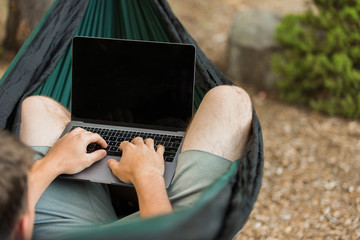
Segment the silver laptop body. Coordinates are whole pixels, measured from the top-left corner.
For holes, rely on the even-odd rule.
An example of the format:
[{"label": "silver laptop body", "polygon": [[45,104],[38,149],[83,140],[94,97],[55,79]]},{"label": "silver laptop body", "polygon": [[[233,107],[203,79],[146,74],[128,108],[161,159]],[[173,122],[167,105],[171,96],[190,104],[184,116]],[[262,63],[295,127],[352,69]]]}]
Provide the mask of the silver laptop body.
[{"label": "silver laptop body", "polygon": [[[110,137],[103,138],[108,142],[108,156],[78,174],[60,176],[66,178],[110,184],[129,186],[113,175],[107,165],[107,160],[111,158],[121,161],[121,153],[112,140],[121,140],[125,138],[116,137],[124,133],[127,137],[140,136],[144,138],[149,137],[163,140],[174,139],[174,143],[168,143],[164,150],[171,149],[171,153],[165,151],[165,185],[169,186],[175,171],[185,131],[191,119],[193,110],[195,63],[195,49],[194,45],[170,43],[87,37],[73,37],[72,69],[71,120],[60,137],[77,127],[82,127],[90,131],[101,133],[110,132]],[[127,132],[135,133],[131,135]],[[161,141],[155,141],[161,144]]]}]

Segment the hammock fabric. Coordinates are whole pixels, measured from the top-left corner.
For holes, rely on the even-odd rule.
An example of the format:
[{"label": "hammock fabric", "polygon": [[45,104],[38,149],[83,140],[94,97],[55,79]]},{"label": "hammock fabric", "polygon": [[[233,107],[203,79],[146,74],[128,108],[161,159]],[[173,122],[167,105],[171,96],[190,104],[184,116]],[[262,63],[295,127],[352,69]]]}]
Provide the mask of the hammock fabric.
[{"label": "hammock fabric", "polygon": [[[13,133],[18,134],[21,118],[21,103],[28,96],[34,94],[47,95],[62,103],[67,108],[70,104],[71,40],[74,35],[157,41],[166,41],[195,44],[197,51],[195,109],[199,105],[205,92],[218,85],[232,84],[207,58],[174,15],[169,6],[165,0],[72,0],[57,0],[39,23],[16,56],[0,81],[0,127],[10,129]],[[245,223],[257,198],[261,184],[263,164],[263,146],[261,128],[254,109],[252,132],[243,157],[234,162],[229,170],[224,175],[208,188],[194,206],[171,214],[143,221],[137,221],[129,222],[115,228],[102,228],[102,230],[91,230],[79,233],[74,239],[226,239],[232,239],[236,233],[240,231]]]}]

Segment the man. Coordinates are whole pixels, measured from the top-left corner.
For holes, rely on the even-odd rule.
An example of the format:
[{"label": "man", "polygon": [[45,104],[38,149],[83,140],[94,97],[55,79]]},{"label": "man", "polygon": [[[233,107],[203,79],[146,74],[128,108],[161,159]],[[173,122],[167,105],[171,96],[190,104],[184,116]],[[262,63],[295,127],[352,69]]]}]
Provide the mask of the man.
[{"label": "man", "polygon": [[[100,184],[60,180],[54,178],[63,173],[71,174],[78,172],[104,157],[107,153],[102,149],[87,155],[86,146],[93,141],[106,148],[106,142],[98,135],[78,128],[56,141],[70,119],[69,112],[54,100],[46,97],[29,97],[22,104],[22,121],[20,129],[20,138],[26,145],[31,146],[37,153],[39,160],[32,165],[28,177],[29,190],[27,208],[25,203],[26,199],[26,186],[22,196],[23,204],[17,203],[19,207],[13,217],[11,224],[5,223],[7,217],[1,220],[1,230],[4,236],[26,239],[31,237],[35,204],[36,210],[34,237],[39,239],[51,237],[57,239],[90,226],[99,226],[109,224],[118,224],[131,218],[139,218],[138,213],[118,220],[112,206],[107,187]],[[204,98],[187,131],[175,175],[170,187],[166,191],[163,177],[164,167],[163,158],[164,148],[159,146],[155,152],[152,139],[142,139],[138,137],[129,142],[123,142],[120,146],[123,156],[120,162],[109,160],[108,165],[112,171],[121,181],[134,184],[139,199],[140,217],[147,218],[169,213],[177,209],[187,207],[194,203],[208,186],[225,172],[234,160],[242,156],[250,130],[252,118],[252,109],[249,97],[242,89],[232,86],[221,86],[210,90]],[[3,172],[8,170],[0,165],[1,188],[7,192],[0,194],[1,208],[8,206],[2,202],[12,197],[11,191],[3,187]],[[22,177],[14,176],[22,179],[22,186],[26,185],[25,171],[29,154],[19,154],[18,159],[23,159],[21,165]],[[2,146],[0,150],[0,160],[5,155],[9,159],[13,159]],[[21,145],[12,141],[11,146]],[[11,225],[9,232],[3,231]],[[21,151],[27,152],[22,145]],[[12,165],[8,159],[6,164]],[[8,200],[8,205],[13,203]]]}]

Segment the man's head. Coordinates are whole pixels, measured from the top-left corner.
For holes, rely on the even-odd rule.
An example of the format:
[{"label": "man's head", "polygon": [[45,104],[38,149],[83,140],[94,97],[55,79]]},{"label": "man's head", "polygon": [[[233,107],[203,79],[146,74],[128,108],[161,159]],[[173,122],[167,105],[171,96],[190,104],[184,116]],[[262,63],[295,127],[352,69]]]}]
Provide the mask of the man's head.
[{"label": "man's head", "polygon": [[29,209],[28,204],[28,172],[32,162],[33,152],[18,140],[7,132],[3,130],[0,130],[0,239],[15,238],[29,238],[32,232],[33,218],[33,209]]}]

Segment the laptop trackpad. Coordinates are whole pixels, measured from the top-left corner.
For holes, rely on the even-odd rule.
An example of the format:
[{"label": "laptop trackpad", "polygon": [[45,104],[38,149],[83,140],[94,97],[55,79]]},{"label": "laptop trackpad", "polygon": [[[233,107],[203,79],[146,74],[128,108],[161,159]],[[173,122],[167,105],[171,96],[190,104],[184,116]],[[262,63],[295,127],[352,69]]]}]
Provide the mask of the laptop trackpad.
[{"label": "laptop trackpad", "polygon": [[113,183],[117,184],[121,184],[121,182],[117,177],[112,174],[111,170],[108,166],[107,163],[109,159],[115,159],[119,161],[121,157],[116,157],[106,156],[105,158],[93,164],[93,165],[79,173],[72,175],[71,179],[72,178],[74,179],[85,180],[89,180],[93,182],[109,184]]}]

